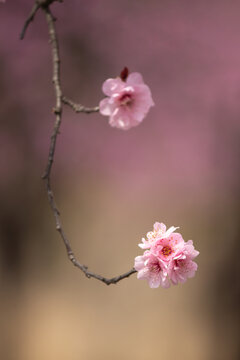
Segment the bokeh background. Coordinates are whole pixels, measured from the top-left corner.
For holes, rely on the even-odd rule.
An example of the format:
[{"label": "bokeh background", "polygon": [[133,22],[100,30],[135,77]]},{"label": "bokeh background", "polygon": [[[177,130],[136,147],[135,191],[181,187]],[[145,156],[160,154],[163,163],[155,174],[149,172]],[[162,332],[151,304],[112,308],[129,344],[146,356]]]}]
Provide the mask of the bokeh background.
[{"label": "bokeh background", "polygon": [[137,245],[156,220],[179,227],[185,240],[192,239],[200,254],[197,260],[199,268],[195,278],[182,285],[168,289],[150,289],[146,282],[137,280],[135,275],[110,288],[93,279],[87,279],[67,261],[64,247],[56,231],[41,178],[45,166],[54,118],[52,111],[55,102],[51,79],[52,73],[51,52],[44,15],[40,11],[28,30],[24,41],[19,41],[19,33],[34,1],[8,1],[0,6],[0,196],[0,301],[1,315],[0,358],[4,360],[79,360],[181,359],[210,360],[239,359],[239,294],[240,286],[238,253],[240,249],[239,235],[240,155],[239,133],[240,97],[240,2],[232,0],[195,1],[191,0],[71,1],[52,5],[52,12],[56,15],[62,65],[62,87],[65,95],[87,106],[95,106],[103,97],[101,86],[106,78],[117,76],[124,66],[142,73],[145,81],[150,87],[156,104],[140,126],[126,132],[110,128],[106,118],[98,114],[78,115],[64,107],[62,128],[58,141],[52,179],[65,230],[80,261],[89,266],[91,270],[109,277],[125,272],[133,266],[134,257],[142,253]]}]

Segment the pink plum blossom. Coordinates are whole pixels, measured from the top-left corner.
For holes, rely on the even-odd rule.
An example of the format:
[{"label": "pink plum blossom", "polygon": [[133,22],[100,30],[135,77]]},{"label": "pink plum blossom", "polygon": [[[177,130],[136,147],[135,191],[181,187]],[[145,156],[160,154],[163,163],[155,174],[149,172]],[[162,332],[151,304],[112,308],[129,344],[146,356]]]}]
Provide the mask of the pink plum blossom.
[{"label": "pink plum blossom", "polygon": [[107,79],[103,84],[102,89],[104,93],[107,97],[105,99],[101,100],[99,105],[101,114],[109,117],[109,125],[125,130],[140,124],[148,112],[150,107],[154,105],[149,87],[145,84],[140,73],[135,72],[128,75],[128,69],[124,68],[120,77]]},{"label": "pink plum blossom", "polygon": [[196,271],[198,267],[196,263],[192,261],[197,255],[198,257],[199,252],[195,250],[193,244],[191,240],[190,240],[185,244],[184,248],[177,253],[170,264],[168,271],[169,278],[171,279],[172,283],[176,285],[178,282],[183,283],[189,278],[194,277]]},{"label": "pink plum blossom", "polygon": [[163,288],[168,288],[170,285],[169,281],[167,277],[167,269],[166,265],[163,261],[147,250],[147,251],[144,252],[143,256],[139,256],[135,258],[135,263],[134,268],[138,271],[137,278],[140,279],[147,279],[148,283],[151,288],[156,288],[160,286],[165,287]]},{"label": "pink plum blossom", "polygon": [[168,273],[169,277],[174,285],[179,284],[177,283],[182,283],[186,282],[187,279],[195,276],[195,273],[198,267],[196,263],[193,261],[186,258],[185,259],[180,257],[179,258],[172,261],[169,266]]},{"label": "pink plum blossom", "polygon": [[153,231],[148,232],[147,235],[147,240],[144,238],[142,238],[142,244],[139,244],[139,247],[143,249],[147,249],[151,247],[156,240],[165,238],[170,236],[178,227],[171,226],[167,231],[166,229],[166,225],[162,223],[156,222],[155,222],[153,227]]},{"label": "pink plum blossom", "polygon": [[151,247],[151,251],[158,257],[162,259],[163,261],[168,262],[180,251],[183,250],[185,242],[184,241],[180,233],[173,233],[168,237],[166,237],[158,239],[153,243]]},{"label": "pink plum blossom", "polygon": [[145,251],[143,255],[135,257],[135,268],[138,273],[138,279],[146,279],[152,289],[161,286],[165,288],[169,287],[171,283],[175,285],[179,283],[184,283],[189,278],[193,277],[197,269],[197,264],[192,260],[200,253],[194,249],[192,240],[185,242],[180,233],[173,232],[178,228],[172,226],[167,230],[165,224],[156,222],[154,225],[153,231],[147,233],[147,239],[149,240],[142,239],[143,244],[138,244],[141,248],[150,250]]}]

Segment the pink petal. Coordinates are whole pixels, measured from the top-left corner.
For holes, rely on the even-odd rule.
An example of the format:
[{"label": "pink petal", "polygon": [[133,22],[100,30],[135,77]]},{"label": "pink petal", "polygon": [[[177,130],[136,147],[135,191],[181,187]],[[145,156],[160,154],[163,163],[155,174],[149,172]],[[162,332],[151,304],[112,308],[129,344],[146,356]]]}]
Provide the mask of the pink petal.
[{"label": "pink petal", "polygon": [[131,120],[129,112],[125,109],[121,107],[117,108],[116,109],[113,113],[110,118],[109,124],[114,127],[120,128],[124,130],[126,130],[130,128],[131,126],[135,126],[131,123]]},{"label": "pink petal", "polygon": [[160,286],[161,280],[160,275],[158,274],[150,274],[149,279],[148,277],[148,281],[150,288],[158,288]]},{"label": "pink petal", "polygon": [[101,100],[99,104],[99,110],[102,115],[110,116],[111,114],[114,110],[115,105],[114,104],[110,102],[109,98],[104,98],[106,99]]},{"label": "pink petal", "polygon": [[156,222],[154,224],[154,229],[156,232],[161,231],[163,233],[165,233],[166,229],[166,225],[162,223]]},{"label": "pink petal", "polygon": [[144,279],[148,278],[149,274],[149,270],[146,268],[142,268],[144,269],[139,270],[137,276],[138,279]]},{"label": "pink petal", "polygon": [[166,278],[164,278],[161,283],[161,286],[164,288],[169,288],[170,287],[170,283],[168,279]]},{"label": "pink petal", "polygon": [[117,92],[119,92],[124,88],[125,84],[120,78],[114,78],[116,79],[109,78],[111,79],[108,79],[103,83],[102,90],[107,96],[111,96],[113,94]]},{"label": "pink petal", "polygon": [[137,271],[141,270],[144,266],[144,261],[143,256],[138,256],[135,258],[135,262],[134,267]]},{"label": "pink petal", "polygon": [[140,101],[142,103],[146,106],[146,104],[150,107],[155,105],[153,101],[152,96],[150,89],[147,85],[143,84],[144,85],[135,85],[134,87],[136,95],[136,96]]},{"label": "pink petal", "polygon": [[144,82],[141,74],[137,72],[133,72],[135,73],[131,73],[128,77],[126,83],[130,85],[140,84],[144,84]]},{"label": "pink petal", "polygon": [[189,240],[185,245],[185,254],[191,259],[193,259],[199,255],[199,251],[195,250],[193,244],[192,240]]}]

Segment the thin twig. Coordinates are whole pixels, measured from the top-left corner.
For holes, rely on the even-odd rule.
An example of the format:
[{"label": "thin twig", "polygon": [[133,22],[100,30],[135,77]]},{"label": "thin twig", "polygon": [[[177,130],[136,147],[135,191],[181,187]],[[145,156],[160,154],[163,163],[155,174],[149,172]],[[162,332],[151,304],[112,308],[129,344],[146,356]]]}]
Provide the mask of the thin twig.
[{"label": "thin twig", "polygon": [[87,266],[81,264],[76,258],[74,254],[69,241],[64,232],[61,222],[60,213],[56,205],[54,194],[51,185],[50,177],[54,158],[57,138],[61,124],[62,116],[62,102],[72,107],[77,112],[84,112],[89,113],[98,111],[98,107],[92,108],[87,108],[81,105],[76,104],[62,96],[62,93],[60,79],[60,59],[58,41],[54,23],[55,19],[50,10],[49,5],[53,2],[62,0],[43,0],[36,10],[32,11],[32,15],[26,20],[23,31],[23,37],[28,25],[33,19],[40,6],[45,14],[48,27],[50,40],[52,51],[53,73],[53,77],[52,79],[55,91],[56,103],[54,110],[55,116],[55,121],[50,143],[48,158],[44,175],[42,177],[45,182],[49,203],[55,218],[56,228],[62,239],[66,249],[67,255],[71,262],[85,274],[89,278],[94,278],[106,284],[106,285],[115,284],[121,280],[130,276],[137,271],[133,268],[124,274],[111,278],[107,278],[89,271]]},{"label": "thin twig", "polygon": [[34,19],[34,17],[38,10],[41,6],[41,4],[40,3],[36,1],[28,17],[25,22],[22,30],[20,34],[20,39],[23,40],[27,29],[29,25]]},{"label": "thin twig", "polygon": [[23,28],[20,34],[20,39],[22,40],[24,37],[27,29],[31,22],[33,21],[36,14],[40,7],[41,8],[45,8],[49,7],[52,3],[57,2],[61,2],[64,0],[36,0],[34,5],[30,13],[23,26]]},{"label": "thin twig", "polygon": [[64,96],[62,96],[62,102],[72,108],[76,113],[80,113],[81,112],[89,114],[90,113],[98,112],[99,110],[99,106],[98,106],[91,108],[86,107],[80,104],[77,104],[72,101]]}]

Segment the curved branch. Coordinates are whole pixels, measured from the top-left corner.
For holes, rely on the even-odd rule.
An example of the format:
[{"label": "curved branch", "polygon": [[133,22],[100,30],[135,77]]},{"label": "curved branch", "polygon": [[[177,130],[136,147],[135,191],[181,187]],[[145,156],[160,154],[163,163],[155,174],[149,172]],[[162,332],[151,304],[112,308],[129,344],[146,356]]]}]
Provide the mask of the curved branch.
[{"label": "curved branch", "polygon": [[91,113],[99,111],[99,107],[89,108],[74,103],[70,100],[62,96],[62,92],[60,78],[60,60],[58,40],[54,23],[55,19],[50,10],[49,5],[55,1],[62,1],[60,0],[44,0],[42,1],[36,1],[31,13],[25,23],[21,34],[23,39],[26,30],[30,22],[33,20],[36,13],[40,7],[44,11],[48,27],[50,42],[52,50],[53,76],[52,80],[53,82],[55,92],[56,102],[54,110],[55,116],[55,122],[51,138],[47,163],[44,174],[42,177],[45,182],[48,199],[51,209],[55,218],[56,228],[60,235],[64,243],[69,260],[89,278],[94,278],[106,284],[106,285],[115,284],[121,280],[130,276],[137,271],[133,268],[124,274],[111,278],[107,278],[89,271],[87,266],[81,264],[76,258],[67,237],[64,232],[61,222],[60,213],[56,205],[54,194],[51,185],[50,177],[53,163],[57,139],[62,119],[62,103],[72,107],[74,111],[79,112]]}]

